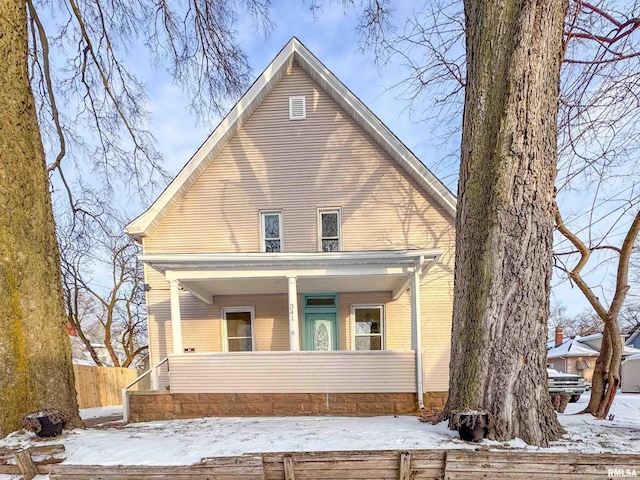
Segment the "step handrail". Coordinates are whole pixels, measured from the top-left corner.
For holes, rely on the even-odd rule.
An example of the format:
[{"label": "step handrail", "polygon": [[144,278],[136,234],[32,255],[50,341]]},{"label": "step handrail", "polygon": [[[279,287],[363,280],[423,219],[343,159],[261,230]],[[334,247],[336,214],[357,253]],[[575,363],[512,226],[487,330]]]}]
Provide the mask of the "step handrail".
[{"label": "step handrail", "polygon": [[125,423],[129,421],[129,407],[127,394],[127,390],[148,375],[150,375],[151,381],[151,390],[158,390],[158,377],[157,368],[164,364],[168,362],[168,357],[165,358],[131,382],[122,388],[123,419]]}]

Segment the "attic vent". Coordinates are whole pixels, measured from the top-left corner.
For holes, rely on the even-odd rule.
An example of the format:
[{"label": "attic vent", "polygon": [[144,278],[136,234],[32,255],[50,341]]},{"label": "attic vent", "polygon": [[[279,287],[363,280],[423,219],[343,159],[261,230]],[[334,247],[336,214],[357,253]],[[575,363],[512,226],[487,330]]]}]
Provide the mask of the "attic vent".
[{"label": "attic vent", "polygon": [[306,107],[305,96],[293,96],[289,98],[289,106],[290,120],[301,120],[306,118]]}]

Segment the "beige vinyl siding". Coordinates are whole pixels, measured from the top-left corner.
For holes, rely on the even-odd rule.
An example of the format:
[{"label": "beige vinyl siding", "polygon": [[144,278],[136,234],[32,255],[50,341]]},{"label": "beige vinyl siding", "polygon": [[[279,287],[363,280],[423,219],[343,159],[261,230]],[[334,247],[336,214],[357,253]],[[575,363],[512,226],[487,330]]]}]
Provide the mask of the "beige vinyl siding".
[{"label": "beige vinyl siding", "polygon": [[[286,252],[317,252],[317,208],[341,206],[344,251],[438,247],[445,230],[452,229],[452,222],[435,202],[427,198],[410,177],[327,95],[299,67],[294,66],[223,149],[161,223],[145,240],[146,253],[260,252],[259,210],[282,209]],[[288,121],[288,96],[299,94],[307,97],[307,120]]]},{"label": "beige vinyl siding", "polygon": [[[377,143],[367,134],[312,80],[295,63],[243,126],[221,151],[153,232],[143,240],[145,253],[210,253],[260,252],[260,210],[281,210],[284,229],[284,248],[286,252],[314,252],[318,250],[317,208],[341,207],[342,243],[344,251],[438,248],[444,251],[439,263],[428,272],[421,285],[422,344],[425,351],[426,390],[441,391],[447,390],[452,307],[454,242],[453,221]],[[273,296],[215,297],[215,305],[206,305],[185,293],[181,293],[184,347],[195,347],[197,352],[220,351],[222,346],[220,315],[221,306],[254,306],[256,310],[256,348],[260,351],[289,348],[286,294]],[[171,352],[171,329],[168,284],[158,273],[146,267],[147,281],[152,287],[148,293],[150,353],[154,364]],[[384,292],[386,316],[386,346],[390,351],[411,349],[411,296],[408,290],[396,301],[390,301],[390,292]],[[341,293],[339,297],[340,349],[351,348],[350,308],[353,303],[369,303],[370,294]],[[289,121],[288,96],[306,95],[307,120]]]},{"label": "beige vinyl siding", "polygon": [[[338,298],[339,306],[339,321],[340,323],[339,330],[340,350],[352,350],[353,327],[352,305],[382,305],[386,307],[387,302],[391,301],[391,296],[390,292],[354,292],[350,293],[341,293]],[[386,316],[385,318],[385,330],[386,328]]]},{"label": "beige vinyl siding", "polygon": [[[216,297],[217,312],[218,318],[221,318],[222,309],[226,307],[254,307],[255,311],[254,334],[256,351],[272,351],[289,350],[288,321],[288,298],[286,294],[280,295],[252,295],[224,296]],[[217,349],[212,351],[222,351],[222,342]]]},{"label": "beige vinyl siding", "polygon": [[329,393],[416,392],[414,352],[385,351],[376,352],[336,351],[332,352],[268,352],[189,355],[170,357],[171,393]]}]

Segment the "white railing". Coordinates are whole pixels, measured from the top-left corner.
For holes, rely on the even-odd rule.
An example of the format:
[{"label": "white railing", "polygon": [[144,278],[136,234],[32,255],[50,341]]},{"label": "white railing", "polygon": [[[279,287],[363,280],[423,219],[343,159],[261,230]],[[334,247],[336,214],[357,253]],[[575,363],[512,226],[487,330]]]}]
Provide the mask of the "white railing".
[{"label": "white railing", "polygon": [[129,414],[129,407],[127,394],[127,390],[134,385],[144,378],[150,376],[150,391],[158,390],[158,367],[168,362],[168,358],[165,358],[159,362],[159,363],[148,370],[131,382],[122,388],[122,396],[123,414],[123,418],[124,422],[128,422]]}]

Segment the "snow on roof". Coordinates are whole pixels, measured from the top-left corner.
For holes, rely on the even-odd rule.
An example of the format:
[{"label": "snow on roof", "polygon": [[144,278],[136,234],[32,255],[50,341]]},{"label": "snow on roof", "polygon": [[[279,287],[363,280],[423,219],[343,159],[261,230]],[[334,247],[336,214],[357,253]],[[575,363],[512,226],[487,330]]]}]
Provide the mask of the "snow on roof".
[{"label": "snow on roof", "polygon": [[579,339],[579,341],[587,341],[601,338],[603,334],[601,333],[603,332],[600,332],[596,333],[584,336],[576,336],[576,339]]},{"label": "snow on roof", "polygon": [[560,345],[556,347],[555,346],[548,349],[548,353],[547,358],[555,358],[563,356],[596,356],[600,353],[598,351],[584,344],[579,341],[580,337],[568,338]]},{"label": "snow on roof", "polygon": [[[597,339],[602,336],[602,332],[582,337],[580,336],[565,338],[562,344],[556,347],[554,340],[548,341],[547,344],[548,351],[547,358],[555,358],[567,356],[595,356],[599,354],[600,351],[582,342],[584,341]],[[624,346],[623,355],[631,355],[640,354],[640,350],[628,346]]]},{"label": "snow on roof", "polygon": [[625,355],[630,356],[635,356],[640,355],[640,349],[637,349],[633,347],[627,346],[626,345],[624,346],[623,355],[627,354]]}]

